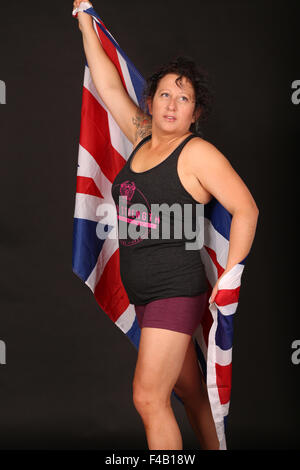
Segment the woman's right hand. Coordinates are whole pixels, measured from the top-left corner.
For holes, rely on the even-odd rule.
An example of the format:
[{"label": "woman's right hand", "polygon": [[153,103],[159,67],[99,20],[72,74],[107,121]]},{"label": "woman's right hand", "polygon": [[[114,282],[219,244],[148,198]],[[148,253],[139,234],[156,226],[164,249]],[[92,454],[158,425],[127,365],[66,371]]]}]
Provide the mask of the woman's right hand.
[{"label": "woman's right hand", "polygon": [[[83,12],[78,12],[77,16],[79,29],[82,31],[85,27],[90,27],[92,24],[92,18],[90,15]],[[85,0],[74,0],[73,3],[73,9],[78,8],[83,1],[87,1]],[[89,2],[92,6],[93,7],[92,3],[89,0]]]}]

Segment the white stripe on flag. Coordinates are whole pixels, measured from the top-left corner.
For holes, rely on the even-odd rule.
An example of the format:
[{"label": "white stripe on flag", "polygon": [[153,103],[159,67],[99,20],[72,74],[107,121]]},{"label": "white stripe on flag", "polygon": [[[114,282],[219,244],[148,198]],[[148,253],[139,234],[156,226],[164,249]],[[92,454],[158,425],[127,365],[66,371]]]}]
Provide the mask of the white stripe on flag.
[{"label": "white stripe on flag", "polygon": [[99,222],[99,216],[96,215],[96,212],[101,199],[95,196],[83,194],[84,193],[76,193],[75,209],[74,214],[74,218],[87,220],[95,222]]},{"label": "white stripe on flag", "polygon": [[[95,185],[99,190],[102,195],[105,202],[109,203],[115,206],[114,201],[112,197],[111,190],[111,182],[109,181],[101,170],[98,164],[91,154],[83,147],[79,144],[79,150],[77,176],[85,177],[93,179]],[[102,201],[102,199],[99,200]]]},{"label": "white stripe on flag", "polygon": [[218,285],[220,289],[235,289],[240,286],[241,282],[241,276],[243,272],[244,266],[244,265],[238,263],[231,268],[220,280]]},{"label": "white stripe on flag", "polygon": [[222,306],[220,306],[215,302],[217,306],[219,311],[220,311],[222,315],[227,316],[232,315],[236,312],[238,303],[237,302],[230,304]]},{"label": "white stripe on flag", "polygon": [[126,334],[130,329],[131,328],[136,316],[134,305],[130,304],[127,308],[115,323],[122,331]]},{"label": "white stripe on flag", "polygon": [[202,261],[203,261],[207,278],[212,288],[213,288],[218,278],[217,270],[215,265],[209,255],[206,249],[202,248],[200,251]]},{"label": "white stripe on flag", "polygon": [[231,364],[232,360],[232,348],[231,348],[227,350],[222,350],[217,344],[216,347],[216,363],[217,363],[222,366],[226,366],[230,364]]},{"label": "white stripe on flag", "polygon": [[205,217],[204,219],[205,245],[216,252],[217,258],[218,263],[225,269],[227,261],[228,256],[229,244],[228,240],[224,237],[216,230],[211,222]]}]

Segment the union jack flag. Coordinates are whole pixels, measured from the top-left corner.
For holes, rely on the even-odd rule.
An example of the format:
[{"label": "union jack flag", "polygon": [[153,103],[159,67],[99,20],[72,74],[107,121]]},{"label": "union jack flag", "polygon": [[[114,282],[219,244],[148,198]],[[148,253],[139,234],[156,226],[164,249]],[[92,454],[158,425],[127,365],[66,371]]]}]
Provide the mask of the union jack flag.
[{"label": "union jack flag", "polygon": [[[75,206],[73,232],[72,262],[73,272],[91,289],[99,306],[138,349],[140,337],[140,328],[137,321],[134,305],[130,304],[120,277],[118,237],[108,237],[117,224],[117,217],[109,215],[104,222],[99,215],[99,209],[106,204],[114,207],[111,191],[112,182],[126,162],[133,148],[132,144],[123,133],[98,94],[92,80],[87,62],[86,61],[84,73]],[[213,417],[220,445],[220,450],[226,450],[225,428],[229,409],[231,389],[232,365],[233,320],[237,307],[245,258],[224,275],[220,281],[214,303],[207,305],[203,321],[194,334],[193,340],[198,359],[199,367],[205,378]],[[214,197],[204,208],[204,244],[200,251],[205,268],[210,294],[215,284],[226,268],[229,246],[229,237],[232,216]],[[89,2],[83,2],[72,13],[75,18],[80,10],[92,16],[94,29],[103,48],[117,69],[123,84],[129,95],[138,106],[142,106],[142,93],[145,83],[144,79],[120,47]],[[173,392],[176,398],[182,403],[181,399]]]}]

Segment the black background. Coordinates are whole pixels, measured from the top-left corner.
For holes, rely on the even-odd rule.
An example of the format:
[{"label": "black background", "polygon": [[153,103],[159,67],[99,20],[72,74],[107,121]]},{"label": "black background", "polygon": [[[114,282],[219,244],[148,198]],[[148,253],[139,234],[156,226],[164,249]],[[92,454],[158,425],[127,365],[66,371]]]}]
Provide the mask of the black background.
[{"label": "black background", "polygon": [[[72,271],[72,239],[83,76],[85,58],[77,20],[71,16],[73,2],[16,2],[1,4],[0,35],[0,79],[6,82],[7,104],[0,107],[1,199],[0,237],[1,247],[1,296],[0,339],[6,342],[6,364],[0,365],[0,449],[147,449],[143,425],[132,401],[132,382],[137,352],[125,336],[100,309],[88,287]],[[93,1],[94,7],[114,37],[145,78],[160,64],[179,54],[188,54],[208,70],[214,79],[215,99],[213,114],[205,125],[205,137],[225,155],[248,186],[260,210],[258,228],[242,279],[239,307],[235,319],[233,358],[233,383],[227,437],[228,449],[299,449],[299,367],[291,362],[292,342],[300,338],[299,313],[296,301],[298,274],[297,235],[298,131],[300,107],[291,102],[292,82],[300,78],[298,9],[296,1],[281,2],[237,0],[153,1]],[[181,404],[174,399],[173,406],[183,435],[184,449],[199,449]]]}]

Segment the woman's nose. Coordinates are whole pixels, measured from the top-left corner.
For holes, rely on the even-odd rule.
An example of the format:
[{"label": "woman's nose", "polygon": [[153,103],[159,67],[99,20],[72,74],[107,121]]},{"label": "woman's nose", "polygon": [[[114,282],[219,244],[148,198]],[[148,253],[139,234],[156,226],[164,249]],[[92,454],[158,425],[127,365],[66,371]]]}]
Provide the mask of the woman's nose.
[{"label": "woman's nose", "polygon": [[171,97],[168,103],[168,108],[171,109],[175,109],[176,105],[176,99],[172,98]]}]

